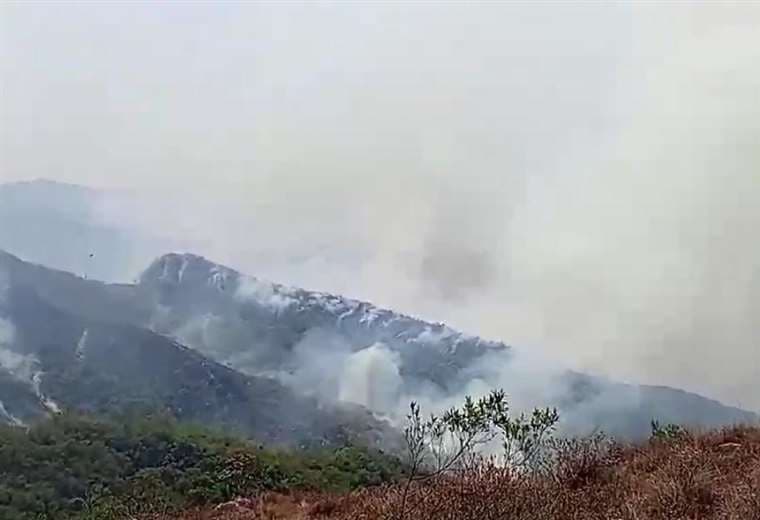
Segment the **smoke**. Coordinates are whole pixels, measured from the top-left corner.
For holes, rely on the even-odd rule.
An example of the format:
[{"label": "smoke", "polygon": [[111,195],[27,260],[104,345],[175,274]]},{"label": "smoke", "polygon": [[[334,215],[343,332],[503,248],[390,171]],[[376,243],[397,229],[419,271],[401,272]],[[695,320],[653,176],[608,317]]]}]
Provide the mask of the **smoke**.
[{"label": "smoke", "polygon": [[[12,323],[6,319],[0,318],[0,347],[4,347],[11,344],[14,340],[15,336],[14,328]],[[0,361],[0,364],[5,364]]]},{"label": "smoke", "polygon": [[317,397],[323,404],[350,403],[366,407],[398,427],[405,427],[410,402],[417,402],[425,412],[439,414],[452,407],[460,407],[466,396],[478,399],[498,388],[507,389],[510,409],[513,414],[529,413],[535,407],[558,406],[561,414],[560,433],[584,435],[599,427],[620,435],[638,436],[642,429],[640,407],[641,399],[638,387],[595,381],[595,390],[580,396],[567,376],[566,367],[537,353],[526,352],[492,351],[477,359],[464,369],[460,377],[464,384],[452,389],[445,389],[418,375],[413,375],[414,371],[408,362],[404,363],[398,352],[381,343],[364,346],[352,345],[347,338],[330,329],[315,328],[310,330],[294,348],[289,359],[278,369],[258,374],[275,377],[297,391]]},{"label": "smoke", "polygon": [[7,312],[5,308],[8,303],[8,299],[10,288],[10,277],[6,267],[0,264],[0,348],[7,346],[12,344],[15,338],[15,329],[10,320],[2,316]]},{"label": "smoke", "polygon": [[[753,324],[760,302],[758,279],[758,249],[750,231],[760,222],[756,193],[760,183],[760,155],[753,144],[760,136],[756,121],[760,107],[753,94],[760,78],[753,64],[760,56],[751,27],[734,20],[729,25],[695,16],[697,24],[677,27],[679,40],[663,48],[659,64],[648,67],[636,111],[612,143],[583,172],[546,187],[552,194],[538,200],[541,205],[522,215],[510,268],[521,275],[510,287],[526,297],[524,311],[542,320],[531,335],[545,345],[554,345],[567,360],[630,379],[669,383],[715,395],[734,403],[757,408],[757,330]],[[552,215],[535,226],[527,221],[544,213]]]},{"label": "smoke", "polygon": [[345,338],[327,329],[315,328],[308,331],[293,349],[289,358],[282,367],[267,374],[276,377],[302,393],[313,395],[325,403],[344,402],[362,405],[380,414],[396,419],[402,417],[397,414],[401,402],[404,385],[401,375],[401,361],[397,353],[378,343],[364,347],[351,345]]},{"label": "smoke", "polygon": [[271,308],[277,311],[283,310],[297,302],[297,300],[288,294],[288,289],[281,286],[277,287],[272,282],[262,281],[252,277],[242,277],[239,281],[235,293],[235,297],[241,301],[253,301],[267,308]]},{"label": "smoke", "polygon": [[372,410],[387,410],[397,405],[402,382],[399,365],[400,361],[398,354],[391,351],[381,344],[376,344],[351,354],[344,364],[340,379],[339,400],[352,402],[363,405]]},{"label": "smoke", "polygon": [[39,361],[34,355],[26,355],[15,352],[12,348],[15,338],[15,329],[12,323],[8,320],[0,318],[0,368],[11,374],[14,378],[28,383],[33,386],[36,392],[39,392],[39,388],[38,369]]},{"label": "smoke", "polygon": [[[760,139],[758,89],[760,82],[760,10],[755,4],[575,5],[513,3],[504,5],[316,6],[188,6],[180,12],[140,7],[37,8],[6,4],[3,63],[2,171],[10,178],[50,177],[108,188],[130,188],[121,202],[100,201],[100,219],[134,228],[152,241],[133,255],[130,266],[145,265],[164,248],[190,250],[254,275],[292,285],[342,293],[497,339],[562,364],[627,380],[678,386],[746,407],[759,408],[760,354],[756,321],[760,308],[759,250],[754,235],[760,221]],[[319,392],[384,404],[399,400],[392,357],[380,346],[355,358],[348,345],[336,350],[342,368],[327,382],[307,378]],[[553,390],[515,387],[531,377],[500,378],[505,366],[490,359],[494,374],[473,376],[473,389],[504,383],[519,401]],[[341,378],[385,381],[391,394],[348,384],[341,395]],[[287,304],[255,286],[247,296]],[[304,347],[302,376],[313,360]]]}]

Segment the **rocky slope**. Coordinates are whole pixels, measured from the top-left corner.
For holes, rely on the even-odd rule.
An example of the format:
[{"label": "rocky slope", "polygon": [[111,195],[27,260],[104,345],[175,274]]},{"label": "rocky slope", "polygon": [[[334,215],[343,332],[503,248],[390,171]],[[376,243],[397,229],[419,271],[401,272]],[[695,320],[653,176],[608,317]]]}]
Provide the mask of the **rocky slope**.
[{"label": "rocky slope", "polygon": [[18,421],[56,405],[89,409],[111,406],[110,401],[152,400],[199,420],[234,426],[267,438],[291,440],[306,433],[320,438],[334,434],[335,424],[370,424],[365,433],[381,430],[360,406],[346,412],[346,402],[361,405],[383,415],[400,415],[412,397],[434,407],[489,386],[502,386],[518,400],[529,397],[529,405],[557,405],[565,418],[564,428],[575,434],[601,428],[620,436],[639,437],[647,434],[651,418],[700,426],[756,421],[756,415],[672,388],[628,385],[563,370],[523,370],[518,349],[457,332],[444,325],[427,322],[336,295],[291,288],[250,277],[197,256],[171,253],[154,261],[135,284],[107,284],[34,265],[7,254],[0,254],[0,278],[6,287],[0,314],[15,330],[16,342],[6,341],[5,377],[0,370],[1,416]]},{"label": "rocky slope", "polygon": [[134,287],[110,286],[24,263],[10,255],[0,252],[0,421],[25,425],[39,417],[65,409],[92,412],[111,412],[130,407],[166,410],[181,419],[235,431],[268,443],[303,444],[343,443],[350,438],[373,444],[389,439],[389,428],[358,407],[326,406],[296,393],[274,379],[246,375],[217,363],[167,337],[134,324],[142,314],[138,311],[119,316],[119,312],[130,309],[136,293]]}]

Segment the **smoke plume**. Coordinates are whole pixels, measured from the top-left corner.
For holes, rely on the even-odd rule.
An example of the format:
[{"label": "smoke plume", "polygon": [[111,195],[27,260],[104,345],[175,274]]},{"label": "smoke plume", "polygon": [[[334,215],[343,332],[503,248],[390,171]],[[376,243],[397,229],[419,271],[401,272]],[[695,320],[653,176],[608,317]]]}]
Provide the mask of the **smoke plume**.
[{"label": "smoke plume", "polygon": [[[755,235],[760,223],[760,100],[760,8],[754,4],[585,5],[533,4],[347,5],[192,4],[177,10],[145,4],[48,6],[5,3],[3,9],[1,161],[3,180],[45,177],[120,191],[120,202],[100,201],[98,217],[151,238],[133,252],[130,268],[146,264],[165,247],[187,249],[255,275],[297,286],[343,293],[480,334],[577,368],[628,380],[678,386],[749,408],[760,409],[760,354],[756,321],[760,311],[760,250]],[[358,355],[345,346],[342,377],[397,387],[392,356],[380,346]],[[343,395],[380,403],[396,401],[369,388],[346,386]],[[327,382],[329,392],[340,396],[344,381]],[[497,375],[472,381],[499,382]]]}]

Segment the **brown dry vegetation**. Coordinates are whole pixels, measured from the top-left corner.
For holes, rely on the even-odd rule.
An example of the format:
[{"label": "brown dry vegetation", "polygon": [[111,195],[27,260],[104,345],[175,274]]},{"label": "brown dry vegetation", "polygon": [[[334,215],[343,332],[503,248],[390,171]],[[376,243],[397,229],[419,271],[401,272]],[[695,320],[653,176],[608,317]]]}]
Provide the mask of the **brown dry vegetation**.
[{"label": "brown dry vegetation", "polygon": [[593,520],[706,519],[745,520],[760,519],[760,427],[734,427],[719,431],[701,434],[684,434],[675,439],[651,441],[640,446],[619,446],[593,440],[566,442],[560,447],[558,461],[551,468],[534,475],[517,475],[501,468],[485,467],[414,484],[409,491],[406,512],[400,514],[404,485],[398,485],[366,489],[346,495],[265,494],[257,499],[223,506],[213,510],[189,512],[175,520],[329,519],[340,520],[382,519],[521,520],[573,519]]}]

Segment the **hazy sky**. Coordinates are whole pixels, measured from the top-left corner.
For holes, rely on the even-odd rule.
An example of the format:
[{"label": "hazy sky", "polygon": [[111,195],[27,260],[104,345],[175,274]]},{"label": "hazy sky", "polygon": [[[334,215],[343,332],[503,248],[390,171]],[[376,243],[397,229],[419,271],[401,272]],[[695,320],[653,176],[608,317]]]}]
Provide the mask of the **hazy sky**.
[{"label": "hazy sky", "polygon": [[129,188],[152,194],[137,222],[194,238],[201,253],[247,271],[310,287],[340,291],[554,355],[577,366],[629,379],[682,386],[760,409],[760,345],[756,319],[760,312],[760,258],[755,231],[760,223],[760,6],[752,3],[380,3],[32,3],[0,4],[0,180],[47,178],[107,188]]}]

